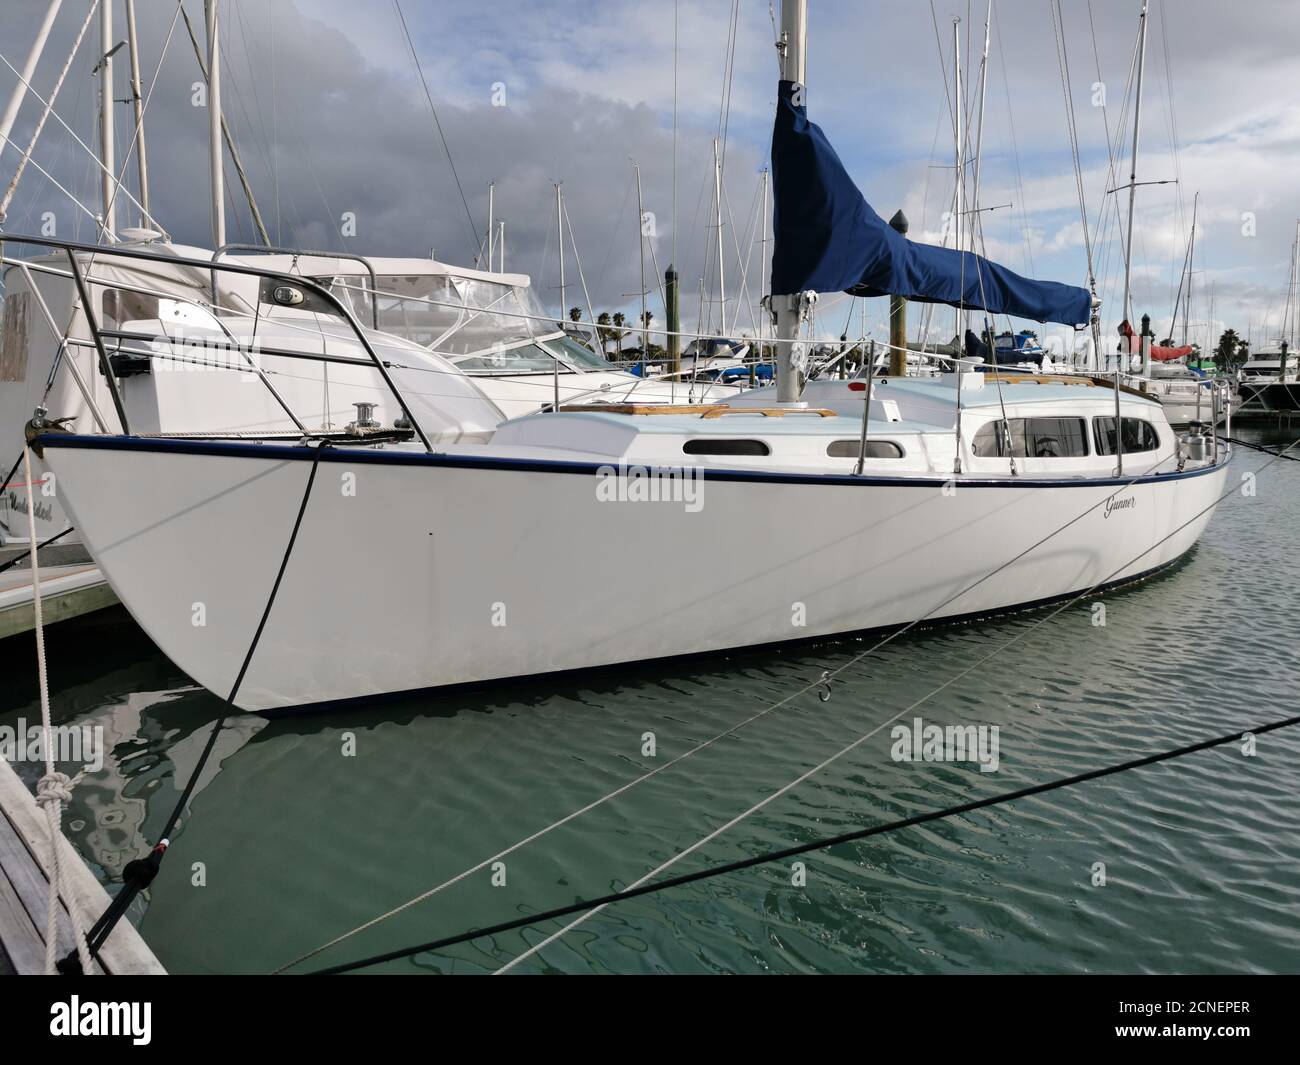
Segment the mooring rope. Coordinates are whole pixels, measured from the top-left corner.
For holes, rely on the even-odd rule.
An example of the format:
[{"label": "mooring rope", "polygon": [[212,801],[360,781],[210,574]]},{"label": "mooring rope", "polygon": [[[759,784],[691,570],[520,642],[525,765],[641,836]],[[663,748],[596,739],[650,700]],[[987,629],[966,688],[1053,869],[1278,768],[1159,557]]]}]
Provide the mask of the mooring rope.
[{"label": "mooring rope", "polygon": [[[1007,796],[998,797],[993,800],[981,800],[972,804],[967,804],[933,814],[922,815],[919,819],[910,818],[903,822],[897,823],[892,826],[880,826],[854,832],[843,837],[835,836],[830,840],[812,844],[804,844],[797,848],[792,848],[732,863],[728,866],[719,867],[713,870],[703,870],[702,873],[690,874],[651,884],[646,883],[650,878],[700,847],[736,824],[741,822],[752,813],[784,793],[813,774],[863,743],[867,739],[895,720],[915,709],[934,696],[938,694],[975,670],[1018,642],[1057,615],[1075,605],[1081,600],[1090,596],[1120,573],[1126,570],[1166,541],[1175,536],[1204,515],[1211,511],[1239,488],[1232,486],[1199,511],[1163,537],[1120,567],[1091,588],[1069,599],[1055,610],[1051,611],[1022,632],[1010,638],[1005,644],[994,650],[972,666],[945,681],[940,685],[911,705],[864,736],[859,737],[839,752],[820,764],[766,798],[726,824],[684,850],[646,875],[622,892],[616,892],[609,895],[567,906],[541,914],[537,914],[500,925],[469,932],[443,940],[438,940],[431,944],[424,944],[414,948],[408,948],[371,957],[358,961],[330,967],[316,971],[323,974],[342,973],[386,961],[393,961],[401,957],[408,957],[414,954],[439,949],[488,935],[494,935],[504,931],[510,931],[514,928],[526,927],[552,918],[565,917],[575,914],[581,914],[581,917],[564,927],[519,956],[509,962],[497,971],[503,973],[546,945],[550,943],[583,921],[598,910],[619,900],[642,895],[665,888],[677,886],[714,875],[721,875],[730,871],[756,865],[769,861],[778,861],[782,858],[792,856],[799,853],[804,853],[808,850],[818,849],[853,839],[861,839],[869,835],[875,835],[882,831],[892,831],[896,828],[908,827],[912,824],[944,817],[970,809],[978,809],[982,806],[989,805],[994,805],[998,802],[1010,801],[1016,798],[1038,791],[1049,791],[1055,787],[1063,787],[1067,784],[1077,783],[1103,775],[1137,767],[1143,765],[1188,753],[1210,746],[1218,745],[1235,738],[1240,734],[1235,732],[1228,736],[1208,741],[1185,749],[1181,748],[1172,753],[1168,752],[1126,763],[1108,770],[1096,770],[1054,783],[1045,785],[1035,785],[1035,788],[1025,789],[1021,792],[1014,792]],[[1262,472],[1279,458],[1288,458],[1284,451],[1290,451],[1300,440],[1296,440],[1262,466],[1258,472]],[[1256,733],[1269,731],[1296,723],[1298,719],[1288,719],[1281,723],[1275,723],[1258,730],[1251,730]],[[835,671],[835,675],[847,668],[870,652],[873,648],[866,651]],[[817,686],[833,675],[828,672],[818,684],[808,685],[796,694],[801,694]],[[790,696],[786,702],[795,696]]]},{"label": "mooring rope", "polygon": [[643,883],[623,890],[423,944],[316,971],[315,975],[339,974],[425,952],[443,949],[476,939],[528,927],[536,923],[599,909],[614,903],[705,880],[765,864],[1007,803],[1185,756],[1225,744],[1300,724],[1298,715],[1124,762],[977,800],[764,853],[649,884]]},{"label": "mooring rope", "polygon": [[15,566],[29,556],[35,558],[35,551],[50,546],[74,530],[74,526],[69,526],[60,532],[19,554],[0,565],[0,574]]},{"label": "mooring rope", "polygon": [[50,848],[45,936],[45,974],[54,975],[59,971],[56,956],[59,926],[58,909],[61,898],[68,915],[76,950],[84,973],[93,974],[76,900],[68,897],[64,887],[61,853],[62,835],[61,824],[64,805],[71,802],[72,790],[82,774],[73,779],[55,768],[46,653],[43,629],[43,610],[35,519],[36,504],[29,448],[24,446],[21,457],[28,493],[28,522],[30,535],[34,625],[37,656],[39,697],[42,719],[45,771],[37,786],[36,801],[45,814]]},{"label": "mooring rope", "polygon": [[1285,450],[1290,450],[1288,448],[1281,452],[1275,449],[1249,442],[1239,438],[1226,436],[1222,438],[1227,440],[1232,444],[1237,445],[1279,458],[1285,459],[1289,461],[1300,461],[1300,457],[1284,454]]},{"label": "mooring rope", "polygon": [[[258,625],[226,701],[229,708],[216,720],[201,754],[164,826],[159,842],[146,857],[129,862],[123,869],[124,885],[86,936],[91,954],[95,956],[138,893],[151,884],[158,872],[178,822],[215,747],[216,741],[229,715],[266,625],[297,539],[308,504],[322,452],[329,444],[323,441],[315,449],[306,485],[283,557]],[[74,959],[69,955],[62,963],[71,972]],[[78,936],[78,950],[84,946]],[[83,958],[82,972],[88,968]]]}]

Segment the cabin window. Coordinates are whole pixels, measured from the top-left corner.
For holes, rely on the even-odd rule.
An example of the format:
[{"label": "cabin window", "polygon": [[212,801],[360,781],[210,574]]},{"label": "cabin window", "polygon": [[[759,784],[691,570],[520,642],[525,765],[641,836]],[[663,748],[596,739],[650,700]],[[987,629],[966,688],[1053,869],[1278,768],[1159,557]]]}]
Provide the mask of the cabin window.
[{"label": "cabin window", "polygon": [[[1065,417],[1036,417],[993,421],[985,424],[977,431],[972,442],[972,452],[978,457],[1081,457],[1089,454],[1085,419]],[[1009,428],[1010,447],[1006,446]]]},{"label": "cabin window", "polygon": [[154,321],[160,318],[160,298],[154,295],[129,290],[128,289],[104,289],[102,297],[102,328],[118,329],[127,322]]},{"label": "cabin window", "polygon": [[[865,457],[870,458],[899,459],[903,457],[904,453],[900,445],[893,441],[875,440],[868,440],[866,444]],[[858,458],[861,446],[860,440],[854,439],[833,440],[827,447],[828,457],[851,458]]]},{"label": "cabin window", "polygon": [[[1139,418],[1123,417],[1122,422],[1122,435],[1123,452],[1129,453],[1153,451],[1158,449],[1160,443],[1158,431],[1148,422]],[[1094,436],[1096,451],[1100,455],[1111,455],[1115,453],[1115,417],[1099,417],[1094,419]]]},{"label": "cabin window", "polygon": [[683,450],[684,454],[726,456],[765,456],[770,454],[770,448],[764,441],[753,439],[692,439],[684,443]]}]

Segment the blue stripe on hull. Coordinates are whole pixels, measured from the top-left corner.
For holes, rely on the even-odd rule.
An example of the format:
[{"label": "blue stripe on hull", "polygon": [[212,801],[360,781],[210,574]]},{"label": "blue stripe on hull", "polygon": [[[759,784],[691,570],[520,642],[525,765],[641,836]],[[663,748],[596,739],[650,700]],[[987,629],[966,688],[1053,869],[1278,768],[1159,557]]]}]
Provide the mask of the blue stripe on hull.
[{"label": "blue stripe on hull", "polygon": [[[182,454],[311,462],[316,449],[299,445],[259,444],[245,442],[51,433],[38,436],[35,447]],[[324,449],[320,462],[496,470],[591,475],[618,464],[618,459],[602,462],[579,462],[370,449],[346,445]],[[919,487],[935,489],[951,482],[948,477],[886,477],[843,474],[802,474],[695,467],[701,469],[703,478],[710,481],[821,485]],[[1033,479],[1028,477],[975,479],[962,476],[957,482],[961,487],[1022,488],[1062,488],[1124,486],[1172,481],[1206,475],[1220,469],[1228,460],[1226,455],[1223,463],[1190,470],[1133,477]]]}]

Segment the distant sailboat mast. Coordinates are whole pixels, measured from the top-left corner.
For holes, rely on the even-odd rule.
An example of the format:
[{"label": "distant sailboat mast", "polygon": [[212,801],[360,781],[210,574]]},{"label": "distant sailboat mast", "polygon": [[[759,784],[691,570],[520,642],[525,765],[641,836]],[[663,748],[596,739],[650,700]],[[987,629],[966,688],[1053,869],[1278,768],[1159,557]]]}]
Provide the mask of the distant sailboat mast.
[{"label": "distant sailboat mast", "polygon": [[[953,102],[955,159],[954,246],[959,255],[963,251],[964,189],[964,164],[963,127],[964,107],[961,64],[960,17],[953,17],[953,43],[954,97]],[[960,352],[963,342],[966,311],[959,305],[955,310],[955,349]]]},{"label": "distant sailboat mast", "polygon": [[98,69],[100,80],[99,146],[102,168],[100,177],[101,195],[101,234],[109,242],[116,240],[115,207],[115,190],[116,156],[114,140],[112,54],[116,50],[113,42],[112,3],[105,0],[100,4],[101,54]]},{"label": "distant sailboat mast", "polygon": [[1189,242],[1188,260],[1186,280],[1186,301],[1182,334],[1182,343],[1185,347],[1188,343],[1188,333],[1190,321],[1194,267],[1194,258],[1197,212],[1199,200],[1199,191],[1194,196],[1193,214]]},{"label": "distant sailboat mast", "polygon": [[211,217],[214,248],[220,249],[226,244],[225,231],[224,187],[221,98],[218,0],[206,0],[206,23],[208,50],[208,100],[210,181],[211,189]]},{"label": "distant sailboat mast", "polygon": [[1147,30],[1148,0],[1143,0],[1139,25],[1138,62],[1134,109],[1134,124],[1131,156],[1127,231],[1125,235],[1125,268],[1123,310],[1124,317],[1131,323],[1133,319],[1131,296],[1131,269],[1137,181],[1137,163],[1139,148],[1141,111]]}]

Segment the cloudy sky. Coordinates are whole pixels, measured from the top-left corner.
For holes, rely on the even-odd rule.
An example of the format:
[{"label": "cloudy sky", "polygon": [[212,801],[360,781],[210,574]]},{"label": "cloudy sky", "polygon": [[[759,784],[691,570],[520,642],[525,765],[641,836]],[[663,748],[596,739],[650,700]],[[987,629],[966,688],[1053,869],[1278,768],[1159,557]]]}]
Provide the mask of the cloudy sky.
[{"label": "cloudy sky", "polygon": [[[225,109],[273,240],[286,245],[475,262],[486,224],[489,181],[507,229],[506,268],[528,273],[547,306],[560,307],[553,184],[562,182],[583,273],[595,310],[634,309],[640,284],[634,160],[640,163],[645,208],[654,215],[654,264],[679,266],[686,325],[720,314],[712,222],[713,140],[725,131],[724,257],[728,324],[748,330],[759,283],[758,191],[768,152],[777,73],[771,16],[766,0],[404,0],[254,0],[222,0]],[[1200,192],[1192,313],[1193,340],[1230,325],[1265,349],[1277,341],[1300,202],[1295,176],[1300,170],[1300,4],[1295,0],[1152,0],[1138,180],[1171,182],[1139,188],[1133,264],[1135,305],[1166,332],[1185,254],[1193,196]],[[952,196],[950,92],[952,19],[960,16],[971,108],[976,102],[986,0],[811,0],[808,104],[868,199],[885,218],[902,206],[915,239],[937,241]],[[1084,284],[1087,268],[1050,0],[994,0],[979,205],[988,255],[1032,276]],[[1063,26],[1096,267],[1109,329],[1121,299],[1123,264],[1116,219],[1127,194],[1106,191],[1126,182],[1131,128],[1130,78],[1141,0],[1066,0]],[[174,0],[138,0],[143,80],[152,90],[145,119],[153,213],[176,240],[210,246],[205,111],[193,105],[197,66]],[[93,163],[59,120],[50,119],[33,158],[51,177],[27,170],[4,225],[8,232],[36,231],[52,211],[59,234],[93,240],[94,222],[51,182],[52,177],[95,211],[99,192]],[[87,145],[96,144],[94,65],[100,51],[96,19],[58,99],[57,114]],[[47,0],[7,0],[0,10],[0,56],[20,68]],[[89,5],[84,0],[65,0],[33,88],[49,92]],[[862,303],[826,296],[817,319],[821,334],[859,333]],[[253,240],[247,207],[233,187],[227,239]],[[26,145],[40,107],[29,97],[12,138]],[[404,32],[403,16],[455,168],[453,173]],[[564,304],[585,305],[571,250]],[[117,105],[119,152],[132,140],[128,104]],[[866,329],[881,337],[885,307],[866,300]],[[125,50],[118,53],[116,98],[127,96]],[[0,94],[8,95],[18,77],[0,61]],[[6,146],[0,166],[6,185],[18,155]],[[116,0],[115,38],[126,37],[122,3]],[[202,3],[186,2],[201,37]],[[345,212],[355,216],[355,236],[342,233]],[[123,208],[119,225],[137,222],[135,208]],[[1119,169],[1111,175],[1108,131]],[[656,289],[650,306],[663,321]]]}]

